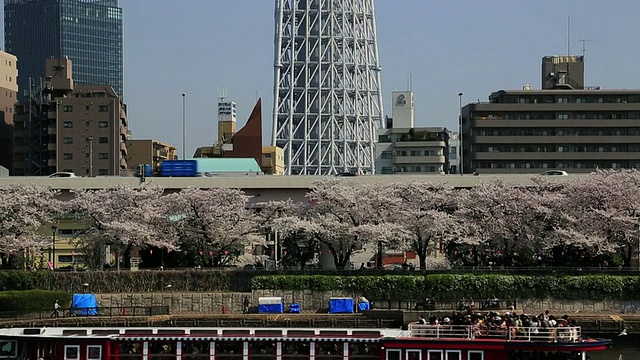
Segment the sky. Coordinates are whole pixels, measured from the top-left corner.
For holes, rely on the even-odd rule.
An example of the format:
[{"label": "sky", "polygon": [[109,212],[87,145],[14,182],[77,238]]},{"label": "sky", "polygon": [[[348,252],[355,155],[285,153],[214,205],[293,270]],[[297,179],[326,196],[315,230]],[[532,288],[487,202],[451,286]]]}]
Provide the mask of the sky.
[{"label": "sky", "polygon": [[[580,55],[583,49],[579,39],[594,40],[586,43],[586,84],[612,88],[640,88],[640,54],[638,20],[640,0],[376,0],[377,30],[382,74],[385,114],[390,115],[391,90],[406,90],[409,77],[413,79],[417,126],[445,126],[454,130],[457,126],[459,93],[464,92],[464,103],[487,99],[491,92],[502,89],[521,89],[526,83],[540,89],[541,58],[546,55],[567,54],[568,20],[571,16],[570,52]],[[135,139],[155,139],[178,146],[181,154],[182,136],[182,93],[186,93],[186,117],[187,157],[191,156],[197,147],[210,145],[216,141],[217,99],[224,88],[228,99],[238,103],[238,129],[245,123],[258,96],[263,100],[263,139],[270,142],[272,128],[274,19],[275,0],[120,0],[124,15],[125,101],[128,105],[129,126]]]}]

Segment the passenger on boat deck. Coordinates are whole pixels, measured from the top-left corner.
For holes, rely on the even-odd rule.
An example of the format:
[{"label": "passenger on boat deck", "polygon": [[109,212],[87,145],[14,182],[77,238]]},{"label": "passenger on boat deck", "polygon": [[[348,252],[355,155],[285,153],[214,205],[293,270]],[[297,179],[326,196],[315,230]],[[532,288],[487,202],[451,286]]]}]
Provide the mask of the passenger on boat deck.
[{"label": "passenger on boat deck", "polygon": [[427,325],[427,322],[423,315],[419,315],[419,317],[416,323],[422,325]]}]

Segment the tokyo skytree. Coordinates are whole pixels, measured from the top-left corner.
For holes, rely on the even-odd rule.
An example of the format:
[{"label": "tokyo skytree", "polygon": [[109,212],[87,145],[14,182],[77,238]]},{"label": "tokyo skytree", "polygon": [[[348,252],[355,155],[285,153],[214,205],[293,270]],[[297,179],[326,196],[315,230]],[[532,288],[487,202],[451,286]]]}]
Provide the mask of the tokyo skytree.
[{"label": "tokyo skytree", "polygon": [[377,129],[384,126],[378,47],[377,42],[374,0],[276,0],[275,23],[273,135],[272,144],[284,148],[286,175],[374,174]]}]

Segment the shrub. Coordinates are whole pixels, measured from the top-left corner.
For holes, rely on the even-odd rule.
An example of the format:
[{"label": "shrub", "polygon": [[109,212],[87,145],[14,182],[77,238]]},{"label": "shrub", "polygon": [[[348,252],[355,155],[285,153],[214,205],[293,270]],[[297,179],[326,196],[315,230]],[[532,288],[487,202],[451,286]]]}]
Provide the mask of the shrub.
[{"label": "shrub", "polygon": [[72,294],[67,292],[39,290],[26,290],[22,291],[6,291],[0,292],[0,311],[40,311],[53,309],[53,304],[57,299],[63,309],[69,308],[71,304]]},{"label": "shrub", "polygon": [[640,298],[640,276],[619,276],[597,275],[575,276],[536,276],[514,275],[486,275],[434,274],[421,276],[392,275],[386,276],[357,276],[293,275],[257,276],[252,279],[252,289],[309,290],[327,291],[340,290],[357,292],[371,299],[386,300],[419,299],[429,296],[441,300],[457,301],[463,298],[485,299],[493,296],[512,299],[541,299],[550,297],[568,300],[582,299],[605,300],[630,300]]}]

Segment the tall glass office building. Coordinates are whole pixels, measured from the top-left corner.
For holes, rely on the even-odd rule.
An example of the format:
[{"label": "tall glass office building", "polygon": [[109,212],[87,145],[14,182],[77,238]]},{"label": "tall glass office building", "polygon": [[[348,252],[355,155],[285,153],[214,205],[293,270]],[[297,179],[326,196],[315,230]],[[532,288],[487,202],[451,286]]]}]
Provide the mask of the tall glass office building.
[{"label": "tall glass office building", "polygon": [[28,88],[29,76],[36,81],[45,76],[45,60],[49,58],[62,58],[67,57],[72,60],[73,79],[77,83],[102,85],[107,84],[112,86],[119,96],[123,96],[123,30],[122,11],[117,0],[5,0],[5,43],[6,51],[18,57],[18,82],[20,94],[22,98]]}]

